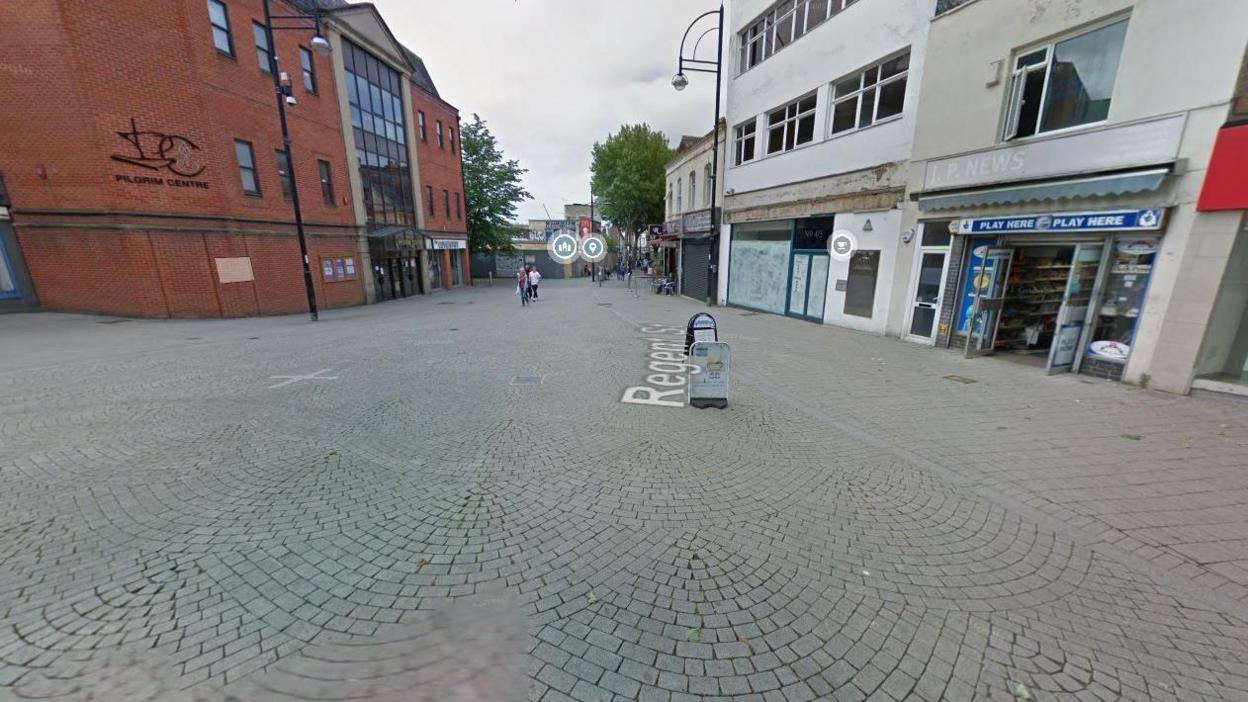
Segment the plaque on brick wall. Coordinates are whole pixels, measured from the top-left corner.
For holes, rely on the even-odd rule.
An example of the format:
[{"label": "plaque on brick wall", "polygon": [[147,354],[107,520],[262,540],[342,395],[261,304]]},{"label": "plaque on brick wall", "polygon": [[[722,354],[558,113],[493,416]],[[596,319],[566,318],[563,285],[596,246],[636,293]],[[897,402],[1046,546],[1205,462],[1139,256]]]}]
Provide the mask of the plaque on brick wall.
[{"label": "plaque on brick wall", "polygon": [[223,284],[245,282],[249,282],[255,280],[250,257],[236,257],[234,258],[216,258],[215,262],[217,267],[219,282]]}]

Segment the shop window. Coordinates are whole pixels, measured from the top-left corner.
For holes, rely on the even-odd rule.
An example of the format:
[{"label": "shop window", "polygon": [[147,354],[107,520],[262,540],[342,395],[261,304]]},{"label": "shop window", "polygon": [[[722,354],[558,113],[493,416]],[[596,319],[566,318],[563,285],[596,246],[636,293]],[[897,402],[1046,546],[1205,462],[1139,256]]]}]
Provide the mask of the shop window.
[{"label": "shop window", "polygon": [[243,192],[248,195],[260,196],[260,190],[254,158],[254,152],[251,143],[240,140],[234,140],[235,150]]},{"label": "shop window", "polygon": [[808,250],[827,251],[829,238],[834,230],[834,217],[817,217],[798,220],[792,247],[796,250]]},{"label": "shop window", "polygon": [[752,119],[747,122],[736,127],[734,139],[735,165],[751,161],[755,158],[755,136],[757,125],[757,120]]},{"label": "shop window", "polygon": [[772,154],[790,150],[813,140],[816,103],[816,96],[812,94],[768,113],[768,132],[767,153]]},{"label": "shop window", "polygon": [[1127,28],[1126,19],[1093,31],[1022,54],[1016,58],[1007,98],[1007,113],[1003,138],[1007,140],[1101,122],[1107,118]]},{"label": "shop window", "polygon": [[901,114],[903,110],[907,82],[910,53],[886,60],[850,77],[836,82],[833,87],[834,101],[832,112],[832,133],[836,134],[863,128]]},{"label": "shop window", "polygon": [[790,244],[793,225],[792,219],[780,221],[734,225],[731,237],[730,248],[728,297],[731,304],[774,313],[784,313],[789,282]]},{"label": "shop window", "polygon": [[0,239],[0,299],[16,297],[20,294],[18,290],[15,277],[7,257],[7,253],[5,249],[4,242]]},{"label": "shop window", "polygon": [[217,51],[226,56],[233,57],[234,53],[232,41],[232,34],[226,5],[220,0],[208,0],[207,4],[210,21],[213,44]]},{"label": "shop window", "polygon": [[271,74],[271,62],[270,55],[271,51],[268,40],[267,28],[263,25],[258,23],[253,23],[253,34],[255,41],[256,51],[258,64],[261,70],[267,74]]},{"label": "shop window", "polygon": [[1155,237],[1118,237],[1109,258],[1110,270],[1105,278],[1103,291],[1086,354],[1092,359],[1125,365],[1130,353],[1138,321],[1142,312],[1148,285],[1161,241]]},{"label": "shop window", "polygon": [[848,315],[871,318],[873,314],[874,302],[880,257],[880,250],[859,250],[854,253],[849,262],[843,312]]}]

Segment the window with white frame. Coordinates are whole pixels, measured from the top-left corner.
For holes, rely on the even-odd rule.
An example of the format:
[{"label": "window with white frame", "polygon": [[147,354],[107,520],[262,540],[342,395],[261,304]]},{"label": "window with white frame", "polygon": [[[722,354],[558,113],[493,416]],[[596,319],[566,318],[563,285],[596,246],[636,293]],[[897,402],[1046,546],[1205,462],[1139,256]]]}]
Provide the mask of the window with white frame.
[{"label": "window with white frame", "polygon": [[754,160],[756,153],[755,147],[757,122],[752,118],[751,120],[736,127],[734,138],[735,166]]},{"label": "window with white frame", "polygon": [[816,94],[811,94],[768,113],[767,154],[772,154],[790,150],[799,146],[813,141],[816,104]]},{"label": "window with white frame", "polygon": [[689,200],[691,208],[696,207],[697,205],[697,173],[695,169],[689,173],[690,183],[690,196]]},{"label": "window with white frame", "polygon": [[676,208],[675,213],[678,214],[683,213],[683,183],[681,179],[678,178],[676,188]]},{"label": "window with white frame", "polygon": [[714,187],[711,164],[704,165],[704,183],[705,187],[704,192],[704,205],[709,207],[711,203],[711,197],[712,189]]},{"label": "window with white frame", "polygon": [[836,82],[833,87],[833,101],[831,125],[831,133],[836,134],[864,128],[881,121],[900,115],[903,111],[910,55],[909,51],[903,54],[874,65],[856,74]]},{"label": "window with white frame", "polygon": [[1127,27],[1127,20],[1121,20],[1092,31],[1021,54],[1015,59],[1007,99],[1004,141],[1042,133],[1102,122],[1107,118]]},{"label": "window with white frame", "polygon": [[673,213],[674,202],[673,193],[673,186],[669,181],[668,185],[667,200],[667,212],[669,216]]},{"label": "window with white frame", "polygon": [[743,72],[763,61],[825,21],[859,0],[781,0],[739,34],[740,46],[739,70]]}]

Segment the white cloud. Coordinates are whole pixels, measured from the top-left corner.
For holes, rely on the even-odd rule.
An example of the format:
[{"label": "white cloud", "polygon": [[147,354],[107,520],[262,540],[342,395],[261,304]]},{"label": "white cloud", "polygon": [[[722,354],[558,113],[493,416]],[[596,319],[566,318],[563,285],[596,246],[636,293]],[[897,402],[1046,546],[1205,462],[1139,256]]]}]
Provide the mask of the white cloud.
[{"label": "white cloud", "polygon": [[[460,109],[465,122],[476,112],[486,120],[505,152],[529,170],[525,183],[535,199],[519,207],[519,218],[543,218],[543,203],[555,217],[564,203],[588,201],[591,146],[623,124],[645,122],[665,133],[674,147],[682,134],[706,134],[713,123],[714,75],[690,74],[691,86],[679,94],[670,85],[681,37],[693,18],[715,6],[714,0],[456,0],[429,2],[422,0],[372,0],[398,39],[423,58],[443,98]],[[709,35],[699,53],[704,57],[713,55],[715,36]],[[713,18],[706,18],[704,27],[713,27]]]}]

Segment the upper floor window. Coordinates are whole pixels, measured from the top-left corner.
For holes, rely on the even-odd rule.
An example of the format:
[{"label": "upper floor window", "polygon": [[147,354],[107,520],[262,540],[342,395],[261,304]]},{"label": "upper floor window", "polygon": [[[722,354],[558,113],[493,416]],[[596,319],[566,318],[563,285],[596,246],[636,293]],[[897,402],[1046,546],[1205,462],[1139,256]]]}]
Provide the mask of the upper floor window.
[{"label": "upper floor window", "polygon": [[667,200],[667,211],[670,216],[674,212],[674,208],[673,187],[670,181],[668,185]]},{"label": "upper floor window", "polygon": [[253,33],[255,41],[258,64],[262,71],[266,73],[271,73],[270,52],[267,30],[264,25],[257,23],[253,23]]},{"label": "upper floor window", "polygon": [[213,43],[215,48],[220,52],[228,56],[234,57],[232,37],[228,15],[228,9],[221,0],[207,0]]},{"label": "upper floor window", "polygon": [[772,111],[768,115],[768,128],[767,153],[772,154],[793,149],[797,146],[813,141],[816,104],[816,95],[812,94]]},{"label": "upper floor window", "polygon": [[902,55],[877,64],[859,73],[835,83],[832,116],[832,133],[836,134],[866,127],[902,113],[904,105],[910,55],[908,51]]},{"label": "upper floor window", "polygon": [[462,215],[461,194],[457,192],[455,195],[455,205],[456,219],[462,221]]},{"label": "upper floor window", "polygon": [[434,199],[434,194],[433,187],[427,184],[426,189],[426,194],[428,211],[431,216],[436,215],[436,209]]},{"label": "upper floor window", "polygon": [[740,71],[748,70],[805,34],[812,29],[856,2],[858,0],[781,0],[740,34]]},{"label": "upper floor window", "polygon": [[689,173],[690,179],[690,207],[697,207],[697,196],[696,198],[697,188],[696,184],[697,180],[697,173],[696,170]]},{"label": "upper floor window", "polygon": [[1007,140],[1104,121],[1107,117],[1127,28],[1127,19],[1023,54],[1015,59],[1007,100],[1006,120],[1003,138]]},{"label": "upper floor window", "polygon": [[753,119],[743,124],[739,125],[735,128],[734,142],[735,166],[755,159],[755,150],[757,121]]},{"label": "upper floor window", "polygon": [[444,207],[445,217],[449,220],[451,216],[450,201],[450,195],[448,190],[444,189],[443,192]]},{"label": "upper floor window", "polygon": [[444,141],[443,124],[441,120],[436,120],[436,132],[437,144],[440,149],[444,147]]},{"label": "upper floor window", "polygon": [[327,161],[317,159],[318,172],[324,204],[328,207],[333,207],[336,205],[333,186],[331,164]]},{"label": "upper floor window", "polygon": [[678,214],[683,212],[683,183],[681,179],[678,178],[676,188],[676,208],[675,212]]},{"label": "upper floor window", "polygon": [[299,47],[301,68],[304,90],[309,94],[316,94],[317,90],[314,65],[312,52],[308,49],[304,47]]},{"label": "upper floor window", "polygon": [[424,111],[418,111],[418,126],[421,142],[428,143],[426,123],[426,117]]},{"label": "upper floor window", "polygon": [[255,164],[252,143],[241,140],[235,140],[234,145],[243,192],[248,195],[259,196],[260,191]]},{"label": "upper floor window", "polygon": [[275,151],[276,167],[283,198],[287,200],[292,199],[292,177],[290,164],[290,160],[286,151],[282,150]]},{"label": "upper floor window", "polygon": [[704,182],[705,186],[704,195],[704,203],[708,208],[710,204],[712,189],[715,187],[713,182],[711,165],[707,164],[704,168]]},{"label": "upper floor window", "polygon": [[455,150],[455,131],[453,127],[447,127],[448,139],[451,150]]}]

